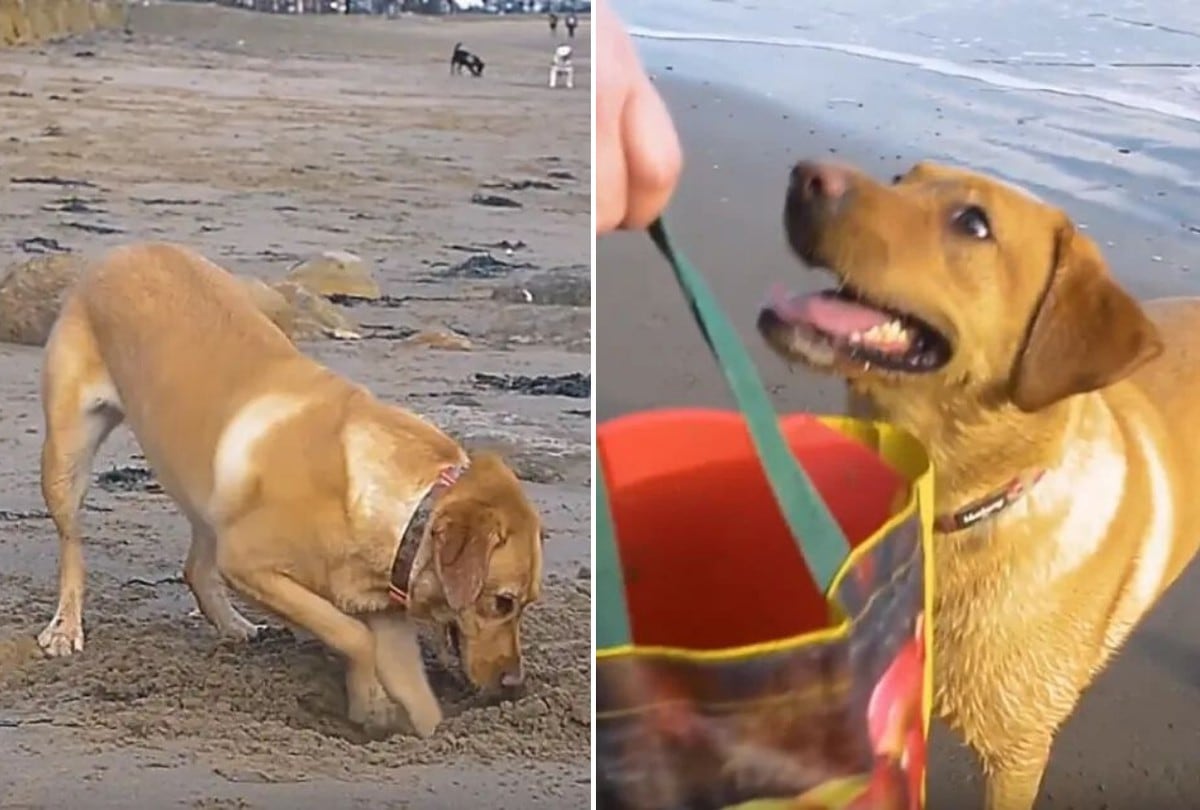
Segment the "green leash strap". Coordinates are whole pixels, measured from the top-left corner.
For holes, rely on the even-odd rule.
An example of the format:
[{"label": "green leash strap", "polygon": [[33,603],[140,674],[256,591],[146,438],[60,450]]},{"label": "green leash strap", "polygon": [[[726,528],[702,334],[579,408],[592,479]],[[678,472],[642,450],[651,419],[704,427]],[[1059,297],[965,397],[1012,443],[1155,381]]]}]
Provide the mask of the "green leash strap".
[{"label": "green leash strap", "polygon": [[[777,416],[749,354],[702,277],[685,256],[673,247],[662,219],[649,226],[650,237],[671,266],[692,313],[746,421],[752,440],[776,501],[803,558],[820,591],[827,592],[848,555],[850,546],[820,495],[796,461],[780,429]],[[597,453],[594,473],[597,527],[596,572],[598,588],[595,597],[598,650],[631,644],[631,633],[615,531],[602,469]]]}]

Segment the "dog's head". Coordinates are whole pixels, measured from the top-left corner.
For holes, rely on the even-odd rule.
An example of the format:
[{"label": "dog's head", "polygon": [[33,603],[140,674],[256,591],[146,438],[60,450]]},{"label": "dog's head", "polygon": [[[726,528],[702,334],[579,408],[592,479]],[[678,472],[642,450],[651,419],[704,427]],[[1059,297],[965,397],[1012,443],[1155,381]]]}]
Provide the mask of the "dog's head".
[{"label": "dog's head", "polygon": [[483,453],[475,455],[459,480],[437,500],[429,519],[422,545],[427,544],[426,562],[414,571],[410,587],[410,610],[415,617],[434,620],[455,638],[465,675],[476,687],[487,690],[509,690],[521,687],[524,677],[520,630],[524,610],[540,598],[543,562],[541,519],[526,496],[517,478],[498,455]]},{"label": "dog's head", "polygon": [[759,314],[758,330],[777,353],[841,375],[888,411],[914,399],[929,403],[964,396],[984,407],[1014,406],[1025,412],[1037,411],[1073,395],[1102,388],[1124,378],[1163,350],[1159,334],[1136,301],[1110,277],[1099,248],[1060,211],[1008,184],[959,169],[922,162],[887,185],[849,167],[804,162],[793,169],[783,220],[790,246],[806,264],[833,272],[836,287],[814,295],[795,295],[777,288]]}]

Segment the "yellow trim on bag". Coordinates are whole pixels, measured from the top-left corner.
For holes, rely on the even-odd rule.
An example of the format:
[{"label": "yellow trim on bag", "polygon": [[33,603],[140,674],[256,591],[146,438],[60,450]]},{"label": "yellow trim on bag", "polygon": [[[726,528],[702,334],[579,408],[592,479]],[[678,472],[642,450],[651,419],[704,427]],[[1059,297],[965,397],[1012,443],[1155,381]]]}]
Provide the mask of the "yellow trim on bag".
[{"label": "yellow trim on bag", "polygon": [[[924,574],[924,606],[923,629],[925,654],[922,695],[923,734],[928,741],[933,710],[934,635],[933,622],[935,583],[934,550],[932,546],[933,530],[934,479],[932,467],[924,446],[912,435],[888,423],[867,421],[841,416],[820,416],[818,421],[869,446],[909,481],[909,492],[904,506],[867,539],[852,550],[837,573],[826,595],[826,600],[840,621],[834,626],[782,640],[719,650],[693,650],[669,647],[643,647],[624,645],[596,652],[597,663],[606,659],[625,657],[654,657],[701,662],[717,662],[781,652],[843,639],[849,635],[854,622],[843,615],[841,605],[829,598],[859,559],[915,512],[920,524]],[[780,800],[755,800],[737,806],[737,810],[793,806],[796,798]],[[927,772],[921,780],[920,806],[927,806]],[[616,713],[599,713],[597,719],[605,719]]]},{"label": "yellow trim on bag", "polygon": [[[853,623],[842,614],[842,607],[828,595],[836,592],[842,580],[864,555],[898,526],[916,514],[920,521],[925,564],[925,610],[926,656],[931,654],[932,574],[930,539],[932,535],[933,476],[927,453],[921,443],[910,434],[888,423],[868,421],[839,416],[820,416],[819,422],[871,447],[909,481],[909,495],[903,508],[897,512],[868,538],[851,550],[832,582],[825,598],[840,620],[833,626],[781,640],[716,650],[700,650],[662,646],[620,645],[595,652],[597,661],[620,657],[651,657],[702,662],[718,662],[776,653],[846,638]],[[932,693],[931,666],[926,665],[925,706],[929,706]],[[929,722],[928,715],[925,720],[927,734]]]}]

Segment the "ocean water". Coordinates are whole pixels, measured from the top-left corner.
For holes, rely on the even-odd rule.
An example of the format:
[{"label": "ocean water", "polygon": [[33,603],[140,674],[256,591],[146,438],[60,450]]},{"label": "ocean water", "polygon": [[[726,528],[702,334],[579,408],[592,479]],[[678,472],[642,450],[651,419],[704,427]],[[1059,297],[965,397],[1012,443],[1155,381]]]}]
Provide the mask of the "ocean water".
[{"label": "ocean water", "polygon": [[615,6],[629,26],[650,69],[737,87],[809,115],[809,119],[926,157],[971,165],[1056,197],[1082,199],[1170,231],[1181,239],[1200,244],[1200,3],[1121,0],[1084,4],[1053,0],[814,0],[616,0]]}]

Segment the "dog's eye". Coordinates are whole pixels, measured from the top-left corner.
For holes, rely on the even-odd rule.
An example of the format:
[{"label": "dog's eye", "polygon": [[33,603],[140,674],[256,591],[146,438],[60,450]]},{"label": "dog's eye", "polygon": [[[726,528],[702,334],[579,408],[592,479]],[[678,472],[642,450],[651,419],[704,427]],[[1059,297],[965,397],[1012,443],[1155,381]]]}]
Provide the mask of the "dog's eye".
[{"label": "dog's eye", "polygon": [[953,216],[951,221],[954,227],[964,235],[980,240],[988,240],[992,234],[991,227],[986,214],[979,206],[971,205],[958,210]]},{"label": "dog's eye", "polygon": [[511,615],[516,610],[516,602],[512,597],[505,595],[497,595],[494,600],[494,608],[497,616],[504,617]]}]

